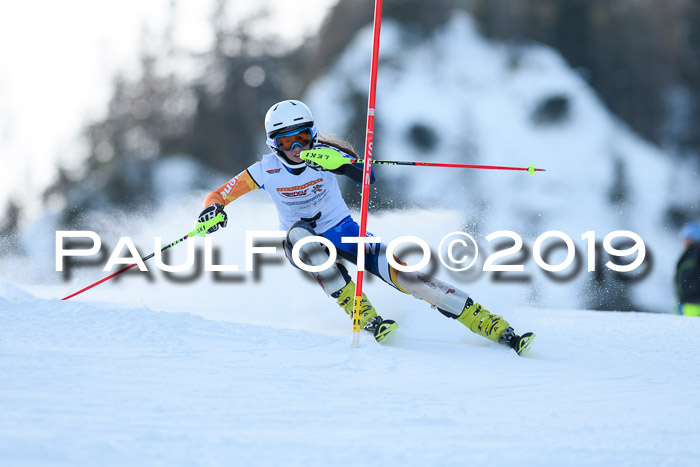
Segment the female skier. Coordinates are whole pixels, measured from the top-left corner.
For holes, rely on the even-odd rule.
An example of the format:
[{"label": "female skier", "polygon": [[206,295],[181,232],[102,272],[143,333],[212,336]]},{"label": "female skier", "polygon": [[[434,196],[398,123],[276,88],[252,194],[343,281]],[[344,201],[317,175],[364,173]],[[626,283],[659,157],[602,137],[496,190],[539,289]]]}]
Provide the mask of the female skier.
[{"label": "female skier", "polygon": [[[361,164],[353,164],[351,159],[358,159],[357,155],[344,144],[319,137],[311,112],[305,104],[296,100],[286,100],[271,106],[265,117],[267,144],[272,151],[207,196],[204,201],[204,208],[197,221],[205,222],[224,212],[225,206],[250,191],[261,188],[268,193],[276,207],[281,229],[287,231],[286,239],[283,243],[285,254],[293,265],[292,250],[296,243],[308,236],[319,236],[329,240],[335,247],[338,255],[357,265],[357,244],[341,242],[342,237],[358,237],[359,229],[340,193],[336,175],[347,176],[361,184],[363,172]],[[391,266],[386,258],[384,245],[380,243],[365,249],[365,268],[394,288],[424,300],[437,308],[443,315],[458,321],[474,332],[491,340],[512,347],[519,355],[535,336],[528,332],[519,337],[502,317],[489,312],[464,292],[425,274],[399,271]],[[337,262],[323,272],[312,273],[327,294],[334,299],[347,314],[352,316],[355,291],[355,285],[344,266]],[[395,321],[382,319],[363,292],[361,301],[360,326],[381,341],[397,327]],[[321,243],[309,242],[300,249],[300,259],[309,266],[325,265],[329,258],[327,249]],[[227,218],[207,231],[211,234],[227,224]],[[312,152],[322,149],[323,158]]]}]

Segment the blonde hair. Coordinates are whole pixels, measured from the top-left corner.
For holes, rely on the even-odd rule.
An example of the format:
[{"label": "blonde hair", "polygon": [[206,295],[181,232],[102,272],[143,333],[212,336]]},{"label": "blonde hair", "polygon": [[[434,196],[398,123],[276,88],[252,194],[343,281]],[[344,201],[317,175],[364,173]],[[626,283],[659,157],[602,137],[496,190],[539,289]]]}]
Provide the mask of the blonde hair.
[{"label": "blonde hair", "polygon": [[355,159],[359,159],[359,157],[350,143],[346,141],[340,139],[333,136],[323,136],[319,135],[318,142],[335,148],[351,156]]}]

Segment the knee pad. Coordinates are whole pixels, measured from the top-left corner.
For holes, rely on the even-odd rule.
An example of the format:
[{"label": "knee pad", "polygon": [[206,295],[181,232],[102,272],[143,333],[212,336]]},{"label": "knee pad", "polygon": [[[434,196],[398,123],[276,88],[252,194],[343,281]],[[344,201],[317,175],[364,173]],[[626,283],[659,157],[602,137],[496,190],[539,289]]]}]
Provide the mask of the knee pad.
[{"label": "knee pad", "polygon": [[[292,256],[292,251],[295,244],[299,241],[306,237],[317,235],[311,224],[305,221],[298,221],[288,229],[286,238],[283,244],[285,255],[289,262],[296,267],[299,268],[294,262]],[[300,258],[307,264],[314,266],[320,265],[326,262],[328,258],[328,253],[326,249],[322,244],[312,243],[307,243],[300,252]]]},{"label": "knee pad", "polygon": [[[339,263],[335,263],[323,272],[311,273],[329,296],[330,295],[343,288],[351,279],[345,267]],[[292,252],[294,245],[301,240],[307,237],[318,235],[315,231],[310,223],[305,221],[298,221],[291,226],[288,230],[286,239],[283,244],[286,258],[297,268],[299,267],[293,262]],[[303,246],[299,255],[300,259],[306,264],[312,266],[319,266],[325,264],[328,260],[330,254],[327,249],[323,244],[315,242],[310,242]]]}]

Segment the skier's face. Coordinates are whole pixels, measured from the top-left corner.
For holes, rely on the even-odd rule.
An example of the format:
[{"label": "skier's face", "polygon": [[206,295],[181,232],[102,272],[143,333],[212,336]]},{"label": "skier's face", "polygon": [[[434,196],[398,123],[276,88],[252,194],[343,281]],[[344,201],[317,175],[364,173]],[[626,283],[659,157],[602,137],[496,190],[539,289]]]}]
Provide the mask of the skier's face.
[{"label": "skier's face", "polygon": [[303,161],[299,156],[302,151],[311,149],[311,143],[309,143],[304,146],[295,145],[293,149],[284,151],[283,152],[287,158],[291,161],[295,163],[302,163]]}]

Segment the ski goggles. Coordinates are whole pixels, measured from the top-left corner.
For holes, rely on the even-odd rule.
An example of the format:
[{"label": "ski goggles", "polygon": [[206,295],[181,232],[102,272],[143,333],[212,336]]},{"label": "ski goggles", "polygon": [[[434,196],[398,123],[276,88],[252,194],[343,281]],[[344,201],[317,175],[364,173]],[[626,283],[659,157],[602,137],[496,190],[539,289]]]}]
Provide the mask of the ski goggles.
[{"label": "ski goggles", "polygon": [[268,138],[268,143],[279,150],[286,151],[292,150],[297,145],[302,148],[303,148],[314,140],[315,127],[302,127],[302,128],[279,134],[272,138]]}]

